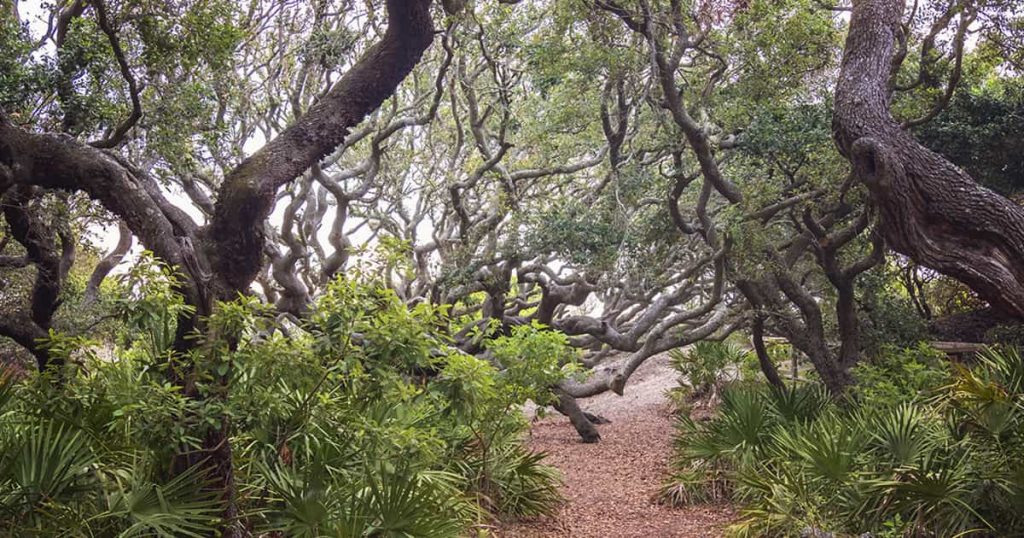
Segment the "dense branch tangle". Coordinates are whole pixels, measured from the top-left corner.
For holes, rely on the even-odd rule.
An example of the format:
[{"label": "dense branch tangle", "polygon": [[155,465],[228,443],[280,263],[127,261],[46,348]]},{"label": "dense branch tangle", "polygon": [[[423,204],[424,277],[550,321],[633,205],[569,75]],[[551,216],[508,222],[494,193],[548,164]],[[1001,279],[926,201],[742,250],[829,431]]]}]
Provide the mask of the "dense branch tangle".
[{"label": "dense branch tangle", "polygon": [[[565,201],[581,200],[609,211],[632,233],[665,214],[665,198],[657,190],[635,200],[621,197],[621,175],[661,161],[681,169],[670,148],[631,147],[642,100],[630,95],[644,80],[602,73],[603,81],[586,89],[593,104],[580,103],[585,115],[568,121],[558,116],[557,104],[538,97],[540,79],[525,76],[524,57],[490,38],[480,21],[469,15],[452,20],[412,80],[329,157],[279,194],[279,228],[267,230],[269,263],[259,278],[260,288],[282,310],[298,315],[331,277],[351,261],[350,251],[371,248],[386,238],[402,240],[409,269],[387,273],[393,287],[406,302],[432,301],[453,305],[453,317],[469,314],[471,322],[454,330],[457,344],[467,352],[482,353],[485,345],[472,330],[493,324],[504,332],[514,325],[537,321],[573,335],[573,343],[585,351],[584,363],[593,368],[625,351],[631,357],[622,369],[595,375],[584,388],[565,384],[566,395],[587,396],[611,389],[621,392],[623,383],[642,361],[656,353],[706,337],[739,318],[721,303],[724,296],[723,254],[708,247],[705,233],[681,237],[667,228],[643,259],[652,263],[640,279],[633,250],[607,256],[623,244],[624,237],[598,237],[598,245],[569,246],[573,232],[554,227],[563,216],[597,219],[609,213],[587,213]],[[520,127],[529,124],[527,114],[545,114],[553,119],[542,143]],[[602,249],[600,262],[574,260],[581,249]],[[530,38],[529,27],[519,35]]]},{"label": "dense branch tangle", "polygon": [[[84,192],[121,220],[159,258],[182,272],[180,291],[191,308],[179,316],[175,346],[181,365],[171,369],[172,380],[182,386],[184,395],[194,398],[208,397],[198,393],[186,352],[193,347],[192,330],[202,330],[203,317],[211,313],[215,300],[230,300],[247,291],[262,267],[265,219],[270,215],[279,189],[330,153],[348,137],[349,131],[393,93],[433,40],[429,0],[410,3],[388,2],[388,27],[378,41],[365,50],[360,58],[309,107],[273,136],[265,146],[226,173],[217,190],[209,225],[200,226],[170,201],[147,170],[117,153],[102,151],[67,136],[35,133],[15,125],[7,115],[0,115],[0,186],[10,200],[7,220],[16,239],[25,246],[38,274],[30,315],[36,329],[45,330],[56,307],[60,282],[66,273],[64,259],[56,253],[43,225],[35,224],[25,210],[34,189]],[[205,433],[204,451],[182,454],[180,469],[204,462],[227,502],[225,535],[237,535],[240,531],[233,520],[233,487],[228,423],[226,419]],[[131,94],[132,112],[129,118],[95,146],[116,146],[140,116],[138,88],[104,4],[95,4],[94,9],[103,31],[107,34]],[[82,3],[76,3],[70,17],[89,14]],[[26,338],[7,330],[19,342]],[[218,382],[227,387],[227,373]],[[70,240],[62,233],[65,251]],[[48,362],[40,357],[40,367]]]},{"label": "dense branch tangle", "polygon": [[[31,122],[12,115],[0,119],[0,172],[9,229],[22,251],[0,258],[4,266],[36,269],[30,304],[18,316],[33,323],[0,326],[0,332],[25,345],[45,367],[48,354],[35,344],[50,327],[74,243],[51,223],[32,224],[32,209],[54,193],[85,192],[128,231],[95,273],[90,295],[129,247],[132,237],[185,275],[179,291],[196,310],[178,321],[176,383],[197,397],[184,356],[217,302],[256,292],[291,319],[302,318],[313,299],[363,251],[386,245],[405,259],[383,275],[407,304],[427,301],[452,306],[453,340],[462,350],[487,356],[478,328],[506,334],[513,326],[536,321],[567,334],[595,375],[557,387],[561,407],[587,435],[593,436],[572,399],[623,388],[645,359],[701,339],[721,338],[751,322],[755,333],[783,334],[808,355],[834,391],[842,391],[848,369],[859,357],[854,281],[881,260],[881,237],[871,228],[880,217],[887,239],[900,249],[913,246],[892,231],[898,209],[873,182],[874,206],[830,163],[783,162],[746,133],[759,121],[718,109],[718,97],[741,85],[764,50],[744,51],[726,24],[742,13],[708,14],[707,8],[678,1],[599,2],[552,17],[513,16],[510,10],[549,9],[543,6],[479,6],[465,10],[450,1],[444,28],[434,31],[428,2],[388,2],[390,15],[356,9],[336,13],[322,3],[293,11],[276,2],[258,2],[237,14],[248,32],[234,67],[216,73],[195,131],[215,133],[186,143],[194,152],[185,156],[151,142],[163,100],[173,101],[167,81],[201,78],[184,68],[141,69],[129,17],[103,2],[74,2],[54,14],[53,44],[74,43],[73,21],[93,21],[109,48],[117,84],[107,84],[117,114],[85,127],[74,111],[76,85],[65,85]],[[862,178],[892,168],[865,134],[838,120],[840,146],[853,157]],[[761,91],[790,105],[820,102],[819,96],[789,94],[785,83],[829,72],[828,54],[821,62],[784,70]],[[937,20],[936,29],[956,22],[954,47],[960,55],[974,10]],[[1010,272],[1012,257],[989,226],[996,269]],[[913,125],[927,120],[946,103],[960,73],[958,59],[947,90]],[[830,313],[819,306],[833,296],[839,336],[826,334]],[[840,91],[840,117],[861,114]],[[925,38],[919,80],[933,58]],[[888,75],[896,72],[888,57],[871,65]],[[223,446],[223,430],[206,441],[211,452]],[[572,50],[583,39],[593,40],[596,52]],[[866,131],[891,135],[894,122]],[[885,27],[896,38],[898,20]],[[834,18],[821,28],[836,31]],[[195,208],[178,207],[187,197]]]},{"label": "dense branch tangle", "polygon": [[[641,103],[632,93],[645,82],[605,71],[596,85],[579,84],[593,99],[577,118],[560,117],[562,105],[533,97],[543,81],[525,76],[526,59],[491,36],[473,11],[453,17],[417,70],[382,107],[349,133],[361,117],[348,109],[363,102],[366,111],[376,108],[379,95],[357,100],[363,65],[385,66],[391,54],[401,56],[396,73],[409,69],[423,34],[416,9],[388,22],[378,18],[352,19],[383,44],[363,48],[369,40],[353,39],[351,46],[365,59],[354,64],[330,62],[332,52],[280,39],[282,31],[314,35],[345,31],[352,23],[314,7],[309,12],[287,13],[274,3],[256,5],[245,19],[252,28],[277,28],[277,34],[253,33],[260,46],[250,47],[211,111],[224,134],[207,142],[197,159],[149,152],[142,140],[132,139],[132,125],[145,121],[152,107],[130,57],[115,52],[131,105],[129,120],[118,119],[97,146],[121,146],[116,153],[96,150],[67,138],[32,133],[5,122],[3,137],[9,181],[90,194],[162,260],[185,271],[181,291],[197,313],[178,320],[178,352],[188,351],[190,332],[199,329],[216,302],[249,292],[250,283],[282,312],[299,317],[331,278],[344,271],[354,252],[394,238],[404,242],[412,271],[390,271],[393,288],[409,303],[427,300],[455,305],[456,312],[476,312],[476,320],[454,336],[466,351],[481,352],[483,341],[469,337],[471,327],[494,321],[501,330],[534,320],[566,330],[588,353],[588,366],[624,350],[635,355],[625,369],[608,378],[594,377],[587,394],[620,386],[641,361],[659,351],[708,335],[724,323],[722,256],[704,245],[704,233],[651,246],[644,260],[657,260],[638,281],[636,251],[608,256],[627,236],[598,237],[601,260],[593,263],[572,260],[580,248],[562,249],[559,235],[540,237],[529,229],[566,211],[563,200],[583,200],[615,216],[630,233],[649,224],[664,207],[663,195],[624,198],[621,173],[668,158],[667,148],[631,147]],[[535,133],[522,131],[530,114],[548,115],[555,130],[539,148]],[[124,40],[116,13],[106,13],[101,25],[116,50]],[[241,147],[252,139],[268,140],[267,146],[243,161]],[[93,17],[93,8],[84,2],[65,12],[69,17]],[[123,255],[130,234],[101,266],[108,267]],[[230,95],[232,83],[256,98],[238,101]],[[185,195],[198,211],[185,212],[176,205]],[[186,367],[177,381],[192,390]],[[576,219],[597,218],[572,209]],[[94,296],[106,267],[91,286]],[[523,36],[548,29],[524,28]],[[160,181],[171,181],[170,193]]]}]

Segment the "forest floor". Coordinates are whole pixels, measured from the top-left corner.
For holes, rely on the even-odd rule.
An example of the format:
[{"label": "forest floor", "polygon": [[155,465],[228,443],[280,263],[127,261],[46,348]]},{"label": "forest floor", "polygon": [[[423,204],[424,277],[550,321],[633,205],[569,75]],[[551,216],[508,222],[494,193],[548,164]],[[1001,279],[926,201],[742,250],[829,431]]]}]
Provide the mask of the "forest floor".
[{"label": "forest floor", "polygon": [[736,517],[730,506],[702,506],[675,508],[657,504],[655,495],[668,474],[673,429],[670,406],[664,392],[675,385],[677,377],[664,355],[647,360],[631,377],[621,397],[610,392],[579,402],[584,409],[609,419],[612,423],[598,426],[602,437],[598,444],[582,444],[567,418],[555,413],[533,423],[529,443],[531,448],[548,453],[547,462],[559,468],[563,474],[566,502],[553,517],[502,525],[497,534],[502,537],[531,538],[567,537],[578,538],[711,537],[722,536],[724,527]]}]

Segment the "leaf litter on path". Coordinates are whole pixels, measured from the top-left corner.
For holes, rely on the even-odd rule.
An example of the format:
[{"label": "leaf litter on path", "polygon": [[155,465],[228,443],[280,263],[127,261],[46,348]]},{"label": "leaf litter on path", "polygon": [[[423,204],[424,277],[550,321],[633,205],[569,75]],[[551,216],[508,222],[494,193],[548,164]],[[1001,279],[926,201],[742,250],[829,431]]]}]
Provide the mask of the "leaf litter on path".
[{"label": "leaf litter on path", "polygon": [[582,444],[567,418],[554,414],[532,424],[530,448],[548,453],[547,462],[561,470],[565,484],[562,489],[567,501],[553,517],[504,524],[498,529],[497,536],[513,538],[537,538],[570,537],[574,538],[709,537],[722,536],[724,527],[736,517],[730,506],[722,505],[674,508],[656,503],[655,495],[668,474],[673,429],[670,406],[664,395],[665,390],[675,385],[676,377],[665,356],[649,359],[631,378],[622,397],[609,393],[579,402],[584,409],[610,419],[612,423],[599,426],[602,440],[595,444]]}]

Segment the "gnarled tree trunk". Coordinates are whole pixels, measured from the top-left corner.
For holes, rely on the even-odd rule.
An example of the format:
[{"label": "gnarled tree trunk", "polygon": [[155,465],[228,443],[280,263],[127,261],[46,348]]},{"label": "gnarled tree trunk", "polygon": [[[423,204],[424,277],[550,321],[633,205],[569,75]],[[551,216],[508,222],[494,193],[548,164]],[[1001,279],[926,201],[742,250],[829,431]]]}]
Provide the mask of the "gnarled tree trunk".
[{"label": "gnarled tree trunk", "polygon": [[[188,353],[196,344],[190,333],[202,326],[202,317],[210,314],[215,300],[230,300],[247,291],[263,265],[264,223],[271,211],[277,190],[303,173],[342,143],[350,130],[383,103],[413,69],[435,36],[430,13],[431,0],[387,0],[388,30],[323,97],[291,125],[230,173],[221,185],[210,225],[202,228],[164,197],[154,181],[117,153],[105,151],[62,135],[33,133],[16,126],[0,112],[0,193],[29,188],[84,192],[114,214],[161,260],[179,269],[183,277],[179,290],[196,312],[179,317],[176,347],[181,363],[172,376],[187,397],[206,398],[197,388]],[[224,536],[242,536],[234,507],[234,490],[229,421],[224,417],[219,425],[204,434],[203,450],[182,454],[175,466],[205,465],[212,486],[223,492],[226,504]],[[31,318],[41,326],[47,309],[56,308],[57,295],[48,288],[38,290]],[[42,366],[46,363],[45,351],[29,347],[33,338],[45,333],[45,327],[23,335],[0,322],[0,334],[14,335],[15,340],[36,352]],[[46,267],[60,265],[51,247],[40,253],[49,255]],[[226,397],[230,373],[217,380],[223,387],[219,397]]]},{"label": "gnarled tree trunk", "polygon": [[600,439],[600,435],[595,425],[587,415],[579,406],[574,398],[563,390],[556,388],[555,393],[559,400],[553,405],[557,411],[567,416],[584,443],[597,443]]},{"label": "gnarled tree trunk", "polygon": [[890,76],[894,47],[900,32],[904,0],[855,0],[837,87],[833,122],[834,136],[840,150],[851,162],[858,177],[867,187],[880,210],[882,231],[890,247],[921,264],[962,281],[995,307],[1017,318],[1024,318],[1024,209],[982,186],[944,158],[919,144],[890,114]]}]

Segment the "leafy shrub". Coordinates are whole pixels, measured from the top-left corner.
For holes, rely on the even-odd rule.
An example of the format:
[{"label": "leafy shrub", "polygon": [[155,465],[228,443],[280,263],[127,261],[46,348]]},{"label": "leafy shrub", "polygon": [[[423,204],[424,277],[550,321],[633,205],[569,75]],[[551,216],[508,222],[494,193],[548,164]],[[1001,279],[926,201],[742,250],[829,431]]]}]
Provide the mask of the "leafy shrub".
[{"label": "leafy shrub", "polygon": [[[172,473],[175,453],[201,449],[204,432],[220,427],[222,416],[230,421],[239,516],[258,533],[280,533],[287,536],[457,536],[495,516],[527,516],[548,513],[560,502],[558,473],[525,447],[521,439],[527,423],[517,407],[528,398],[543,399],[543,389],[567,375],[573,358],[563,340],[537,327],[523,327],[494,343],[493,352],[507,367],[504,371],[447,345],[445,312],[425,304],[410,308],[383,286],[356,270],[332,283],[304,322],[281,325],[267,306],[249,297],[218,305],[207,322],[211,334],[190,357],[201,398],[187,397],[166,378],[183,359],[171,350],[177,313],[184,306],[175,291],[175,274],[153,263],[130,270],[124,285],[132,294],[116,307],[121,316],[121,338],[111,353],[93,353],[96,343],[52,335],[50,351],[67,356],[69,365],[57,384],[50,373],[0,383],[0,535],[177,536],[208,536],[216,532],[223,509],[221,500],[208,494],[200,468]],[[230,393],[216,380],[231,377]]]},{"label": "leafy shrub", "polygon": [[1000,324],[988,330],[984,336],[984,341],[993,344],[999,345],[1020,346],[1024,345],[1024,325],[1013,323],[1007,324]]},{"label": "leafy shrub", "polygon": [[790,386],[782,389],[775,389],[760,385],[731,385],[724,390],[717,416],[712,421],[700,423],[687,416],[677,418],[677,433],[674,440],[673,476],[661,491],[662,500],[674,505],[691,504],[695,502],[717,502],[730,498],[735,485],[734,472],[763,458],[773,431],[782,424],[796,424],[816,418],[827,407],[828,399],[824,392],[813,385]]},{"label": "leafy shrub", "polygon": [[884,356],[894,348],[912,347],[919,341],[927,337],[927,327],[926,322],[903,292],[896,291],[892,284],[894,278],[881,267],[863,274],[858,280],[859,309],[858,314],[861,325],[860,345],[867,356]]},{"label": "leafy shrub", "polygon": [[917,347],[902,349],[887,348],[884,352],[872,358],[866,359],[854,366],[853,373],[856,383],[851,387],[851,391],[864,405],[887,404],[910,401],[927,395],[927,393],[947,383],[950,372],[946,355],[921,342]]},{"label": "leafy shrub", "polygon": [[[919,376],[905,386],[873,387],[862,393],[858,404],[836,404],[812,386],[775,390],[768,387],[729,387],[725,392],[719,414],[704,424],[682,419],[675,441],[675,477],[663,490],[664,498],[677,504],[730,499],[742,504],[741,519],[729,529],[736,536],[794,536],[811,532],[853,535],[870,532],[880,536],[956,536],[972,533],[1006,536],[1024,533],[1024,465],[1024,359],[1013,349],[987,352],[973,369],[959,365],[950,377]],[[887,362],[904,367],[921,350],[909,350],[890,357]],[[926,384],[944,379],[933,391],[910,391],[914,383]],[[878,371],[878,378],[861,377],[860,382],[869,384],[883,377]]]},{"label": "leafy shrub", "polygon": [[467,451],[467,456],[456,463],[461,475],[469,477],[474,486],[473,491],[477,496],[480,505],[501,514],[515,518],[550,515],[562,500],[558,487],[560,477],[555,469],[542,463],[545,454],[527,451],[521,443],[503,440],[503,442],[494,442],[485,449],[479,446],[474,450]]},{"label": "leafy shrub", "polygon": [[563,333],[545,329],[535,320],[532,324],[513,327],[510,335],[497,337],[486,344],[493,357],[502,367],[499,377],[500,389],[507,393],[503,396],[511,403],[520,403],[531,400],[539,404],[553,403],[553,395],[549,387],[580,371],[575,350],[569,346],[568,337]]}]

